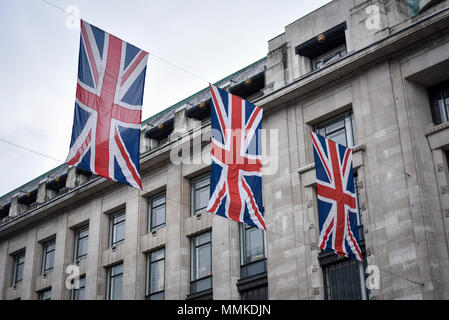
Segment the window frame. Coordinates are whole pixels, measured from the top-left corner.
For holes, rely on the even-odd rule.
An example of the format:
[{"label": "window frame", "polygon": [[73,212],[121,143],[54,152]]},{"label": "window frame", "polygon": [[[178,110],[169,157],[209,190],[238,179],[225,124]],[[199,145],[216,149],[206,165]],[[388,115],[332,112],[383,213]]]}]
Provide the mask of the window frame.
[{"label": "window frame", "polygon": [[[367,277],[364,271],[366,268],[366,258],[364,253],[363,255],[364,259],[363,263],[352,259],[346,258],[342,258],[338,257],[333,259],[337,261],[335,261],[330,263],[322,264],[323,282],[324,288],[325,300],[343,300],[338,297],[335,299],[330,296],[331,289],[331,285],[329,283],[329,272],[328,274],[330,268],[334,268],[338,265],[342,266],[340,270],[347,267],[352,264],[357,264],[358,270],[359,285],[360,285],[361,300],[369,300],[370,294],[368,289],[365,284]],[[355,299],[350,297],[346,299]]]},{"label": "window frame", "polygon": [[[26,252],[27,251],[23,250],[19,252],[14,254],[13,257],[14,261],[13,262],[13,272],[12,285],[15,286],[22,282],[23,280],[24,271],[25,261]],[[17,279],[18,271],[20,265],[22,265],[22,272],[21,279]],[[22,259],[23,257],[23,262],[19,262],[21,257]]]},{"label": "window frame", "polygon": [[[344,129],[346,142],[345,147],[352,148],[357,145],[357,139],[355,130],[354,119],[353,111],[351,110],[339,114],[335,116],[321,122],[317,123],[314,127],[314,131],[318,134],[326,138],[331,139],[327,138],[332,134],[336,133]],[[326,131],[326,129],[337,123],[343,121],[344,126],[333,130],[329,132]]]},{"label": "window frame", "polygon": [[[203,174],[192,179],[190,185],[192,186],[190,187],[191,193],[191,205],[190,216],[194,216],[203,211],[207,208],[207,204],[206,206],[199,209],[196,208],[196,193],[200,190],[204,190],[202,189],[208,188],[210,194],[210,172]],[[209,180],[209,183],[205,186],[201,187],[197,189],[196,186],[199,182],[206,181],[204,180]]]},{"label": "window frame", "polygon": [[[123,243],[125,241],[126,235],[126,212],[125,210],[122,210],[110,215],[109,228],[109,247],[113,247],[114,245],[118,245]],[[124,231],[123,234],[123,239],[116,241],[114,241],[114,237],[116,230],[116,226],[123,224]],[[115,218],[116,219],[123,216],[123,220],[118,221],[120,222],[115,222]]]},{"label": "window frame", "polygon": [[[84,290],[84,295],[85,295],[86,281],[86,276],[84,275],[82,276],[80,276],[78,282],[79,280],[79,287],[78,289],[74,288],[71,291],[71,300],[85,300],[85,296],[84,297],[83,299],[79,299],[79,294],[80,290]],[[83,284],[81,284],[82,282],[83,279]]]},{"label": "window frame", "polygon": [[[314,71],[319,70],[333,63],[338,61],[347,55],[347,48],[346,44],[343,44],[339,46],[318,56],[311,59],[312,66],[312,70]],[[318,67],[318,62],[322,62],[320,67],[319,65]],[[334,58],[338,56],[338,57],[339,58],[335,59]]]},{"label": "window frame", "polygon": [[[212,277],[213,276],[212,271],[212,231],[207,231],[198,234],[190,238],[191,246],[190,273],[190,294],[194,294],[200,292],[210,290],[213,288]],[[197,252],[199,248],[206,247],[204,246],[209,246],[210,254],[209,264],[210,268],[210,274],[202,277],[198,277],[198,265]],[[210,279],[210,287],[202,290],[197,290],[197,283],[202,282],[206,282],[207,279]],[[202,236],[208,234],[209,234],[209,241],[205,242],[198,245],[197,242],[198,237]]]},{"label": "window frame", "polygon": [[[41,271],[42,275],[46,275],[54,269],[54,263],[56,244],[56,239],[52,239],[47,241],[42,244],[43,248],[42,269]],[[46,266],[49,253],[53,253],[53,260],[52,265],[51,267],[47,269]],[[52,245],[53,245],[53,249],[48,251],[48,247]]]},{"label": "window frame", "polygon": [[431,112],[432,120],[435,124],[435,125],[439,125],[444,123],[449,122],[449,80],[446,80],[434,86],[428,88],[428,92]]},{"label": "window frame", "polygon": [[[111,299],[112,297],[112,290],[114,290],[114,286],[112,285],[112,281],[116,278],[120,276],[121,276],[122,281],[121,282],[121,291],[122,295],[120,299],[116,299],[119,300],[123,300],[123,270],[123,262],[114,265],[107,268],[107,277],[106,300],[117,300],[115,299]],[[114,275],[112,275],[112,273],[113,269],[118,267],[121,266],[121,272]]]},{"label": "window frame", "polygon": [[[75,230],[75,237],[74,256],[74,261],[77,261],[86,258],[88,254],[88,250],[87,249],[86,253],[80,256],[78,255],[79,253],[79,245],[80,241],[86,239],[86,237],[88,242],[89,236],[89,225],[85,225],[85,226],[80,227]],[[87,231],[87,235],[82,237],[80,237],[80,234],[85,231]]]},{"label": "window frame", "polygon": [[[241,224],[240,227],[240,262],[241,266],[247,265],[261,260],[266,259],[266,233],[264,230],[245,224]],[[253,260],[248,261],[249,255],[248,257],[247,246],[248,238],[247,240],[248,231],[253,230],[253,229],[257,229],[256,231],[262,232],[263,251],[262,256]]]},{"label": "window frame", "polygon": [[[146,274],[146,285],[145,294],[147,300],[157,300],[151,298],[162,294],[162,299],[156,299],[159,300],[165,300],[165,264],[166,266],[165,259],[166,259],[165,248],[160,248],[147,253],[146,258],[147,263]],[[155,292],[151,292],[152,269],[154,264],[162,262],[163,262],[163,289]],[[153,255],[163,251],[163,257],[153,261]]]},{"label": "window frame", "polygon": [[[147,232],[152,232],[161,228],[165,227],[166,223],[166,192],[162,192],[148,199],[148,213],[147,217],[148,221],[147,226]],[[153,225],[154,220],[153,211],[153,210],[161,207],[164,206],[164,222],[158,225]],[[155,201],[162,199],[163,197],[164,201],[164,202],[154,207],[153,205]]]}]

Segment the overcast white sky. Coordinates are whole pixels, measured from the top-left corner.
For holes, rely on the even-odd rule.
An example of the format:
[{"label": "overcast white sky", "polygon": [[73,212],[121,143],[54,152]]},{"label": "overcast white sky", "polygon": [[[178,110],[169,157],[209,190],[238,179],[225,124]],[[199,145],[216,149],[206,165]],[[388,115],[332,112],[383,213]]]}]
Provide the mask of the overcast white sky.
[{"label": "overcast white sky", "polygon": [[[77,6],[83,19],[132,44],[161,57],[198,75],[204,79],[215,82],[266,56],[268,40],[284,32],[284,26],[331,1],[324,0],[150,0],[48,0],[60,7]],[[79,44],[79,30],[67,29],[66,24],[67,15],[40,0],[0,0],[0,71],[0,139],[4,139],[64,161],[68,153],[73,118]],[[143,120],[204,88],[207,84],[150,56],[148,64],[143,109]],[[0,141],[0,196],[9,192],[59,165],[60,163]]]}]

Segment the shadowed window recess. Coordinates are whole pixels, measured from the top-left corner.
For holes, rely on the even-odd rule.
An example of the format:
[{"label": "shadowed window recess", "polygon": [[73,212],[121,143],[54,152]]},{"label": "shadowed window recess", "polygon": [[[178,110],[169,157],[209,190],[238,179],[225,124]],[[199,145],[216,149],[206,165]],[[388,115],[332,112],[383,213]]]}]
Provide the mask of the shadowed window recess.
[{"label": "shadowed window recess", "polygon": [[206,232],[191,238],[191,276],[190,295],[186,298],[191,299],[198,299],[207,300],[212,299],[212,255],[211,232]]}]

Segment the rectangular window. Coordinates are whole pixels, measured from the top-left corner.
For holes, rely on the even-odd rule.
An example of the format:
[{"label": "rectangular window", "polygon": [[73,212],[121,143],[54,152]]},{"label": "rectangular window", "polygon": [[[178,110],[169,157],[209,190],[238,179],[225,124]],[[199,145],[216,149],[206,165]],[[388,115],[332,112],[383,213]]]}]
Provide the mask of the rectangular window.
[{"label": "rectangular window", "polygon": [[192,180],[191,183],[191,216],[196,215],[200,211],[206,209],[209,201],[210,191],[210,173],[206,174]]},{"label": "rectangular window", "polygon": [[165,226],[166,208],[166,197],[165,193],[158,195],[149,199],[149,203],[148,224],[148,232],[151,232]]},{"label": "rectangular window", "polygon": [[351,111],[332,118],[319,124],[315,126],[315,132],[322,136],[335,142],[350,148],[356,145],[356,139],[354,127],[353,113]]},{"label": "rectangular window", "polygon": [[87,256],[88,244],[88,240],[89,230],[88,226],[85,226],[75,231],[75,243],[74,260],[77,261],[77,260],[85,258]]},{"label": "rectangular window", "polygon": [[42,274],[45,274],[52,270],[54,266],[55,243],[55,240],[53,239],[43,244],[43,259],[42,270]]},{"label": "rectangular window", "polygon": [[212,288],[212,257],[211,232],[207,232],[191,238],[191,294],[207,290]]},{"label": "rectangular window", "polygon": [[259,260],[265,258],[265,232],[261,229],[244,224],[241,224],[240,230],[241,248],[241,265],[245,265]]},{"label": "rectangular window", "polygon": [[165,249],[161,249],[156,251],[152,252],[147,255],[147,282],[146,293],[147,299],[152,300],[164,300],[165,271]]},{"label": "rectangular window", "polygon": [[86,277],[84,276],[82,277],[80,277],[78,281],[78,289],[76,289],[76,288],[72,290],[72,300],[85,300],[85,291]]},{"label": "rectangular window", "polygon": [[431,108],[432,117],[433,121],[436,125],[449,121],[449,80],[439,84],[433,87],[429,88],[429,93]]},{"label": "rectangular window", "polygon": [[122,243],[124,241],[125,237],[125,211],[122,211],[115,214],[111,215],[110,220],[110,234],[109,245],[111,246]]},{"label": "rectangular window", "polygon": [[325,296],[327,300],[368,300],[368,293],[365,284],[364,264],[354,260],[348,259],[341,261],[323,267],[323,272],[325,288]]},{"label": "rectangular window", "polygon": [[18,284],[18,283],[22,282],[23,278],[24,267],[25,261],[25,251],[24,251],[14,255],[14,261],[13,280],[13,286]]},{"label": "rectangular window", "polygon": [[122,293],[123,283],[123,264],[119,264],[109,268],[107,274],[107,299],[110,300],[121,300],[123,297]]},{"label": "rectangular window", "polygon": [[39,292],[39,300],[51,300],[51,288],[44,290]]}]

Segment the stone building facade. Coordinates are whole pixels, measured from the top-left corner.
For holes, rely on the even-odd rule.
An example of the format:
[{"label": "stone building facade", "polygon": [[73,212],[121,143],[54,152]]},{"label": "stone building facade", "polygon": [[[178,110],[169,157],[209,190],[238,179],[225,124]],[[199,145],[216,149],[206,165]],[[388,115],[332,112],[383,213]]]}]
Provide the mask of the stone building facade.
[{"label": "stone building facade", "polygon": [[[449,81],[449,1],[420,1],[420,6],[411,8],[410,1],[386,0],[335,0],[287,26],[284,33],[269,41],[266,57],[222,80],[217,85],[264,108],[263,128],[267,130],[263,191],[267,233],[248,228],[203,211],[209,189],[207,156],[210,151],[210,96],[207,88],[143,122],[141,139],[141,167],[143,192],[64,165],[53,170],[0,198],[0,299],[287,299],[449,299]],[[308,130],[313,130],[353,148],[362,246],[365,262],[361,264],[320,251],[317,245],[319,235],[313,151]],[[368,266],[374,266],[372,278],[380,283],[367,289],[365,283]],[[78,289],[69,289],[74,270],[79,273]]]}]

